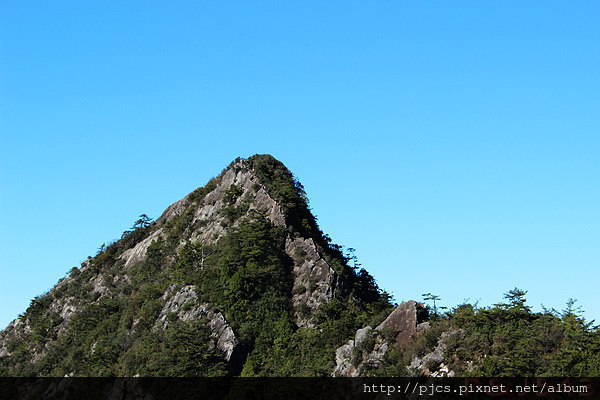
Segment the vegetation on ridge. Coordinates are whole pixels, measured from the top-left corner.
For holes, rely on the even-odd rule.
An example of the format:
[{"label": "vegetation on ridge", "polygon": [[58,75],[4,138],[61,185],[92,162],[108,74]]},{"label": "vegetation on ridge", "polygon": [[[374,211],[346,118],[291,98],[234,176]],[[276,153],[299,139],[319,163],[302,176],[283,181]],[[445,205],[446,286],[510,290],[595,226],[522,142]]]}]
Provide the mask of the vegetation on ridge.
[{"label": "vegetation on ridge", "polygon": [[[284,165],[269,155],[255,155],[246,160],[235,160],[223,173],[178,202],[178,208],[155,221],[142,214],[120,240],[101,246],[98,253],[73,270],[50,291],[34,299],[15,325],[0,333],[0,376],[326,376],[335,369],[336,349],[353,338],[358,328],[379,325],[394,308],[389,295],[378,287],[373,277],[357,263],[351,248],[345,251],[320,230],[303,188]],[[442,361],[421,361],[437,350],[447,367],[458,375],[499,376],[600,375],[600,330],[584,320],[572,301],[561,313],[551,310],[535,314],[526,304],[525,291],[515,289],[506,293],[505,302],[482,308],[466,303],[445,312],[438,306],[439,296],[426,292],[425,299],[432,302],[430,328],[415,337],[406,348],[391,347],[380,364],[366,372],[373,375],[402,376],[434,371]],[[336,272],[330,298],[311,307],[293,300],[320,290],[312,275],[305,286],[296,284],[294,269],[307,257],[299,247],[290,253],[285,244],[310,238],[323,261]],[[225,361],[223,351],[219,350],[207,317],[200,309],[221,315],[241,343],[230,363]],[[286,224],[276,225],[252,203],[262,189],[280,206]],[[244,170],[253,176],[245,188],[230,180],[223,184],[224,174]],[[147,246],[144,257],[126,265],[124,255],[144,242]],[[167,302],[185,289],[190,296],[181,298],[178,308],[169,309]],[[374,338],[355,351],[356,358],[373,350]],[[212,207],[220,201],[212,217],[205,217],[203,207]],[[209,240],[197,239],[205,233]]]},{"label": "vegetation on ridge", "polygon": [[[387,353],[383,365],[373,373],[380,376],[419,375],[426,369],[432,372],[440,367],[441,361],[458,376],[600,376],[600,328],[582,317],[580,308],[574,307],[575,301],[570,299],[562,312],[545,309],[541,312],[534,312],[526,303],[526,291],[515,288],[504,295],[505,301],[490,307],[479,307],[468,303],[462,304],[441,315],[433,313],[433,318],[428,322],[432,327],[414,340],[407,349],[393,349]],[[415,359],[424,359],[427,354],[431,354],[437,349],[443,350],[439,353],[444,359],[431,357],[416,369]],[[429,292],[429,299],[434,300]]]}]

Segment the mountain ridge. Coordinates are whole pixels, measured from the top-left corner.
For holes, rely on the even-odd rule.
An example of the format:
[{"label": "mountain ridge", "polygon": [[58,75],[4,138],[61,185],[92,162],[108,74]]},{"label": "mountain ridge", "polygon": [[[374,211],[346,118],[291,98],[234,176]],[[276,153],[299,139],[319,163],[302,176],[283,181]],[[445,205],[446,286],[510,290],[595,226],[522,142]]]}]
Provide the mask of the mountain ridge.
[{"label": "mountain ridge", "polygon": [[143,214],[118,240],[101,247],[97,254],[73,269],[49,291],[33,299],[27,310],[0,332],[0,376],[206,376],[537,376],[600,376],[600,328],[585,320],[572,300],[562,312],[550,310],[535,314],[526,303],[526,291],[515,288],[504,294],[504,301],[487,308],[465,303],[444,312],[434,302],[440,298],[430,292],[422,295],[433,302],[433,307],[410,300],[396,306],[365,269],[358,268],[351,255],[322,232],[309,207],[304,188],[281,162],[269,155],[254,155],[247,159],[237,158],[215,178],[167,207],[155,222]]}]

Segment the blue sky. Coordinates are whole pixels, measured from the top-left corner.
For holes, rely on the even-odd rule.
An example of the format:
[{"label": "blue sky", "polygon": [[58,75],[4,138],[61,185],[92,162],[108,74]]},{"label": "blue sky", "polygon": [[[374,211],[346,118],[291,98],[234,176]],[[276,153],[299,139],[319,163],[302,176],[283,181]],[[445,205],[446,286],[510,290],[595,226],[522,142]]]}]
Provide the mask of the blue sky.
[{"label": "blue sky", "polygon": [[440,296],[442,305],[454,306],[468,299],[483,306],[501,301],[503,293],[515,287],[526,289],[531,306],[562,309],[569,298],[577,298],[587,318],[600,321],[598,280],[600,263],[600,74],[600,3],[593,1],[431,1],[225,2],[87,1],[4,1],[0,6],[0,130],[0,325],[4,326],[25,309],[33,297],[49,289],[103,243],[119,237],[142,212],[157,218],[164,208],[219,173],[233,158],[268,152],[284,162],[304,184],[322,229],[337,243],[355,248],[360,262],[397,301],[419,298],[428,291]]}]

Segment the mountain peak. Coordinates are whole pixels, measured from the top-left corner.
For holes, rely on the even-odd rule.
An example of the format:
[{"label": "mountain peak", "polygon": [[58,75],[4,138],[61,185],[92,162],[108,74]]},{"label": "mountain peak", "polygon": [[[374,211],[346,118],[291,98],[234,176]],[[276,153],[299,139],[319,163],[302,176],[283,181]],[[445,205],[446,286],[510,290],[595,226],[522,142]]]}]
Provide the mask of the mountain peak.
[{"label": "mountain peak", "polygon": [[[598,329],[578,316],[571,303],[562,315],[552,312],[534,313],[523,304],[525,292],[516,288],[505,296],[510,302],[483,309],[466,303],[442,315],[436,311],[434,294],[434,309],[411,300],[394,307],[366,270],[349,265],[352,258],[319,229],[303,188],[286,167],[270,155],[256,155],[246,159],[237,158],[215,178],[168,207],[155,222],[142,215],[127,232],[62,278],[51,290],[33,299],[27,310],[0,333],[0,376],[328,376],[403,375],[450,376],[456,374],[533,375],[597,372],[600,360],[587,350],[573,353],[573,348],[598,347]],[[434,311],[428,322],[428,310]]]},{"label": "mountain peak", "polygon": [[[284,164],[269,155],[255,155],[247,159],[237,158],[215,178],[168,207],[156,221],[150,223],[145,219],[72,272],[47,293],[34,299],[27,311],[0,333],[0,372],[12,375],[175,375],[306,375],[306,368],[321,368],[321,375],[333,370],[335,345],[339,344],[338,336],[351,337],[367,318],[390,306],[366,271],[356,271],[349,266],[340,246],[335,245],[320,230],[310,210],[304,189]],[[296,346],[314,347],[314,340],[324,341],[319,349],[305,351],[307,359],[296,365],[288,365]],[[272,355],[274,345],[281,351]]]}]

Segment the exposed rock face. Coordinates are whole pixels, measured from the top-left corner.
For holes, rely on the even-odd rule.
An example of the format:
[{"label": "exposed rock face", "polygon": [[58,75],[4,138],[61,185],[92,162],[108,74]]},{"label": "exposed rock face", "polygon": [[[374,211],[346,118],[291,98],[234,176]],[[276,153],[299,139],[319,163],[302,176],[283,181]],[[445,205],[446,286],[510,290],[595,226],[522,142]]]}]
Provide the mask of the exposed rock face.
[{"label": "exposed rock face", "polygon": [[8,340],[15,336],[15,332],[26,332],[29,330],[22,320],[18,319],[14,319],[3,331],[0,332],[0,357],[10,356],[11,353],[8,349]]},{"label": "exposed rock face", "polygon": [[332,375],[340,377],[355,377],[363,375],[366,372],[379,366],[384,356],[388,349],[389,345],[380,335],[369,326],[358,330],[354,340],[350,340],[347,344],[342,346],[336,350],[336,362],[337,366]]},{"label": "exposed rock face", "polygon": [[417,320],[418,308],[422,308],[414,300],[401,303],[376,329],[377,331],[382,332],[388,331],[395,338],[393,343],[390,343],[395,346],[405,347],[410,341],[413,336],[417,334]]},{"label": "exposed rock face", "polygon": [[446,351],[448,341],[457,335],[461,335],[463,331],[457,330],[453,331],[443,332],[434,351],[427,354],[422,357],[416,357],[407,368],[409,372],[419,375],[431,377],[455,377],[455,372],[448,367],[449,362],[445,359],[444,355]]},{"label": "exposed rock face", "polygon": [[309,316],[322,305],[331,301],[338,286],[337,274],[333,270],[322,257],[312,238],[305,239],[301,238],[296,238],[292,240],[288,239],[286,243],[286,252],[294,261],[294,275],[293,304],[295,308],[301,310],[296,312],[297,322],[298,326],[314,326]]},{"label": "exposed rock face", "polygon": [[163,295],[167,300],[159,315],[155,326],[165,330],[169,326],[169,314],[176,315],[178,320],[185,321],[206,319],[212,336],[215,340],[214,345],[223,355],[223,357],[226,361],[230,361],[236,354],[239,358],[240,347],[241,343],[221,312],[217,312],[211,309],[209,303],[197,304],[197,295],[194,286],[184,286],[174,293],[172,292],[176,289],[176,285],[174,285]]},{"label": "exposed rock face", "polygon": [[134,247],[123,252],[123,253],[120,257],[124,262],[125,268],[129,268],[139,262],[145,259],[147,250],[150,245],[153,241],[157,239],[163,234],[163,230],[159,228],[151,234],[145,239],[140,242]]},{"label": "exposed rock face", "polygon": [[337,349],[336,354],[336,368],[332,375],[336,376],[351,377],[360,376],[379,366],[389,347],[393,346],[403,348],[421,331],[427,327],[427,323],[418,324],[420,311],[423,309],[422,305],[412,300],[400,304],[384,321],[373,330],[370,326],[358,330],[354,340],[350,340],[347,344]]}]

